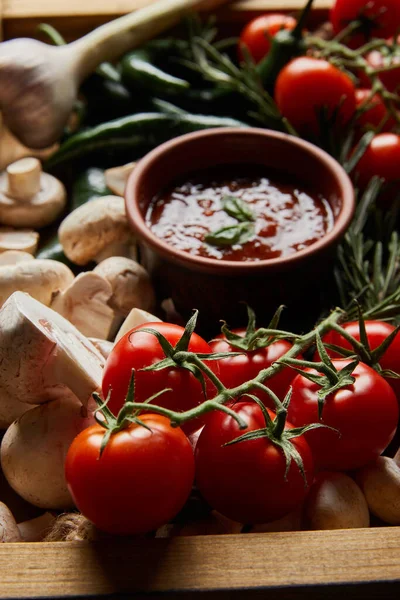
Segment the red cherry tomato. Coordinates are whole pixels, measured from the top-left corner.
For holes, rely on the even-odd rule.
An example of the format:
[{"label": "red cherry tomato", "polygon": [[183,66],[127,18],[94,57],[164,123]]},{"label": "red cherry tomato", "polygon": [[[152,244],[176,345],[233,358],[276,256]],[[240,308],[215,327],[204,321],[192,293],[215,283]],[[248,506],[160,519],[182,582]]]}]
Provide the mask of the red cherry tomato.
[{"label": "red cherry tomato", "polygon": [[[371,107],[360,114],[357,120],[358,125],[363,128],[379,128],[387,116],[387,110],[384,103],[379,95],[377,93],[368,103]],[[356,90],[356,98],[357,108],[363,105],[369,98],[372,90],[361,88]],[[389,117],[385,122],[382,129],[383,132],[389,132],[394,127],[395,123],[394,117]]]},{"label": "red cherry tomato", "polygon": [[[270,367],[273,363],[283,356],[292,346],[288,341],[283,340],[279,340],[266,347],[251,351],[246,351],[238,350],[231,346],[226,340],[222,333],[209,343],[213,352],[243,352],[243,354],[229,358],[222,359],[218,361],[219,369],[219,378],[226,387],[233,388],[257,376],[260,370]],[[265,381],[265,385],[267,386],[282,400],[287,392],[291,382],[295,375],[295,371],[287,367],[271,378]],[[265,405],[272,409],[275,409],[274,403],[268,395],[258,390],[253,390],[252,393],[261,399]],[[241,336],[245,335],[245,329],[236,329],[232,332]]]},{"label": "red cherry tomato", "polygon": [[338,126],[347,123],[355,112],[356,103],[355,94],[355,87],[349,76],[325,60],[308,57],[300,57],[294,59],[282,69],[277,79],[275,87],[275,99],[280,112],[287,118],[297,131],[306,135],[310,133],[318,133],[319,129],[318,113],[324,108],[328,111],[328,118],[332,118],[333,114],[337,111],[337,116],[335,122]]},{"label": "red cherry tomato", "polygon": [[67,484],[77,508],[93,523],[101,530],[114,534],[136,534],[149,532],[168,522],[180,511],[190,494],[194,477],[194,458],[191,446],[187,438],[180,428],[172,428],[167,418],[153,414],[144,414],[139,417],[151,431],[139,425],[133,424],[111,436],[101,456],[100,447],[105,431],[100,425],[94,425],[84,430],[74,439],[67,454],[65,470]]},{"label": "red cherry tomato", "polygon": [[[170,367],[157,371],[145,371],[141,369],[159,362],[165,358],[164,352],[156,337],[152,334],[140,331],[145,327],[157,330],[169,341],[172,346],[176,346],[184,331],[183,327],[177,325],[161,322],[154,322],[136,327],[120,339],[111,352],[106,362],[102,384],[103,397],[106,398],[111,389],[111,396],[108,406],[113,413],[117,414],[124,403],[133,368],[135,372],[135,402],[143,402],[158,391],[168,388],[172,390],[161,395],[157,400],[157,404],[175,411],[182,412],[201,404],[205,399],[201,383],[189,370],[179,367]],[[195,333],[192,333],[188,349],[191,352],[211,354],[211,349],[207,342]],[[203,423],[195,419],[184,424],[182,428],[187,433],[191,433],[200,427]],[[216,389],[206,377],[206,397],[212,397]],[[213,362],[208,362],[208,367],[218,373],[218,366]]]},{"label": "red cherry tomato", "polygon": [[[384,451],[394,436],[397,427],[399,412],[396,396],[389,384],[369,366],[359,362],[353,373],[355,384],[340,389],[326,398],[321,420],[318,415],[318,384],[313,382],[298,374],[293,381],[291,402],[288,411],[288,418],[295,427],[320,422],[337,430],[337,432],[324,428],[314,430],[306,433],[305,436],[312,450],[317,466],[322,469],[341,470],[345,471],[359,468],[372,461]],[[339,371],[348,364],[349,360],[336,359],[332,362]]]},{"label": "red cherry tomato", "polygon": [[[400,53],[393,55],[392,53],[384,54],[378,50],[372,50],[365,57],[370,67],[374,69],[381,69],[393,65],[398,65],[398,68],[390,69],[379,74],[379,78],[385,86],[390,92],[394,92],[400,87]],[[393,38],[388,41],[389,45],[393,43]]]},{"label": "red cherry tomato", "polygon": [[281,29],[293,30],[297,24],[296,19],[288,15],[276,13],[259,16],[252,20],[245,26],[240,35],[239,44],[239,56],[243,59],[242,47],[246,46],[254,61],[257,63],[269,52],[271,45],[271,38],[275,36]]},{"label": "red cherry tomato", "polygon": [[[231,416],[219,411],[213,412],[201,433],[195,450],[196,472],[196,483],[202,495],[212,507],[230,519],[243,523],[264,523],[278,519],[300,505],[308,490],[308,486],[304,480],[297,465],[292,460],[286,479],[285,474],[286,464],[284,455],[281,449],[266,438],[239,442],[229,446],[225,444],[247,432],[265,427],[265,421],[260,408],[256,403],[241,402],[231,406],[248,424],[248,429],[240,430],[237,423]],[[291,439],[303,461],[307,482],[311,484],[313,477],[313,461],[311,452],[303,436]],[[276,416],[269,410],[271,418]],[[286,427],[290,429],[291,425],[287,423]]]},{"label": "red cherry tomato", "polygon": [[400,159],[400,136],[394,133],[382,133],[375,136],[355,168],[355,172],[358,178],[358,182],[361,188],[366,187],[368,183],[373,176],[378,176],[389,182],[400,180],[400,173],[399,169]]},{"label": "red cherry tomato", "polygon": [[[368,342],[371,350],[373,350],[380,346],[395,329],[395,327],[387,322],[366,320],[365,325]],[[380,366],[385,370],[390,370],[400,374],[400,334],[397,334],[389,347],[384,354],[379,362]],[[326,343],[353,350],[350,342],[343,337],[339,332],[332,330],[323,337],[323,342]],[[360,331],[358,321],[354,321],[342,325],[343,329],[356,340],[360,342]],[[389,384],[391,385],[400,401],[400,379],[386,378]],[[330,357],[338,357],[339,355],[330,349],[326,349]]]},{"label": "red cherry tomato", "polygon": [[[400,3],[396,0],[336,0],[330,12],[330,18],[335,34],[339,33],[351,22],[363,15],[372,20],[375,24],[371,29],[371,37],[387,38],[395,34],[400,26]],[[365,34],[357,33],[351,39],[353,45],[357,46],[367,42],[369,38]]]}]

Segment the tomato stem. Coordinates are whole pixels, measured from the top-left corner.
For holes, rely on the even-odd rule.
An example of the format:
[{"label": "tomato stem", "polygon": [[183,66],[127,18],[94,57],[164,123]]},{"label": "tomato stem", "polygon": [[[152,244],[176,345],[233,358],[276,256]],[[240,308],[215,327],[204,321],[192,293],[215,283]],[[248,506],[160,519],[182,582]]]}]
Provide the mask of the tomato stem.
[{"label": "tomato stem", "polygon": [[[318,336],[322,336],[333,328],[336,323],[344,320],[346,313],[340,309],[336,309],[313,330],[297,338],[294,344],[281,358],[279,362],[275,362],[269,367],[260,371],[254,379],[230,389],[224,387],[215,374],[207,371],[208,367],[195,355],[187,352],[186,361],[194,364],[206,374],[212,380],[218,391],[217,395],[212,399],[204,401],[202,404],[184,412],[179,413],[156,405],[151,405],[151,411],[167,416],[171,421],[171,426],[179,426],[185,422],[202,416],[214,410],[221,410],[230,414],[238,423],[241,430],[247,427],[246,423],[233,411],[224,405],[244,395],[251,395],[251,390],[261,386],[275,401],[277,408],[277,413],[286,411],[286,407],[267,386],[263,386],[264,382],[282,370],[285,366],[282,361],[286,359],[293,359],[313,344]],[[147,403],[138,403],[132,402],[131,409],[149,409],[150,407]]]}]

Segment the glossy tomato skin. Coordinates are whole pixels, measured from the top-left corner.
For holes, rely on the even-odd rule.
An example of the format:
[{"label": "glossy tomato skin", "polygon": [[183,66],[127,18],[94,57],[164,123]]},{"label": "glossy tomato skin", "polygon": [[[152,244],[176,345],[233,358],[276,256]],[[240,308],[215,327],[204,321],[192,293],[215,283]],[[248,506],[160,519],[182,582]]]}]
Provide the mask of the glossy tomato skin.
[{"label": "glossy tomato skin", "polygon": [[361,188],[365,188],[370,180],[374,176],[378,176],[384,179],[389,183],[398,180],[400,177],[399,169],[400,159],[400,136],[394,133],[382,133],[374,136],[370,144],[358,163],[356,167],[355,172],[358,178],[358,183]]},{"label": "glossy tomato skin", "polygon": [[[286,353],[293,346],[287,340],[279,340],[266,347],[252,351],[244,352],[243,354],[224,359],[218,360],[219,372],[219,378],[226,387],[232,388],[242,384],[247,380],[255,378],[261,370],[269,367]],[[295,371],[287,367],[273,377],[264,382],[282,401],[287,392],[291,382],[295,375]],[[230,345],[226,340],[223,334],[219,334],[214,340],[210,342],[210,346],[214,352],[241,352]],[[261,399],[265,405],[273,410],[275,408],[273,402],[269,396],[257,390],[253,390],[252,393]],[[241,336],[245,335],[245,329],[236,329],[232,332]]]},{"label": "glossy tomato skin", "polygon": [[139,417],[151,430],[151,432],[141,426],[132,425],[112,436],[100,458],[100,446],[105,430],[99,425],[91,426],[80,433],[73,441],[67,454],[65,470],[67,484],[75,504],[82,514],[103,531],[114,534],[123,535],[139,534],[151,531],[168,522],[180,511],[190,494],[194,477],[194,458],[192,449],[187,438],[180,428],[171,428],[168,418],[153,414],[144,414]]},{"label": "glossy tomato skin", "polygon": [[[395,34],[400,26],[400,3],[396,0],[365,0],[336,0],[330,12],[330,18],[335,35],[342,30],[352,21],[357,19],[362,11],[369,17],[375,17],[376,26],[372,30],[372,37],[387,38]],[[351,45],[359,46],[369,40],[363,34],[356,34],[351,41]]]},{"label": "glossy tomato skin", "polygon": [[[359,468],[372,461],[384,451],[394,436],[398,422],[399,410],[395,393],[387,382],[370,367],[360,362],[354,371],[355,383],[339,390],[326,398],[321,421],[318,416],[318,385],[299,374],[293,379],[291,400],[288,412],[288,418],[295,427],[320,422],[337,430],[339,433],[323,428],[307,432],[305,436],[312,450],[317,467],[323,469],[346,471]],[[350,361],[343,359],[337,359],[332,362],[339,371]]]},{"label": "glossy tomato skin", "polygon": [[294,59],[283,68],[278,76],[275,87],[275,100],[280,111],[290,122],[298,132],[307,135],[311,133],[317,134],[319,130],[318,113],[324,106],[328,111],[328,117],[332,117],[334,111],[338,111],[335,123],[338,127],[348,122],[353,115],[356,107],[355,86],[349,76],[325,60],[305,56]]},{"label": "glossy tomato skin", "polygon": [[[387,115],[387,110],[382,100],[378,94],[376,94],[370,103],[372,107],[362,113],[357,119],[358,125],[363,128],[379,128]],[[356,90],[356,98],[357,108],[364,104],[370,96],[371,90],[364,88],[360,88]],[[389,132],[394,127],[395,123],[394,117],[389,117],[386,121],[382,129],[383,132]]]},{"label": "glossy tomato skin", "polygon": [[288,15],[277,13],[272,14],[262,15],[252,20],[245,26],[240,35],[239,44],[239,57],[243,59],[242,47],[246,46],[253,59],[256,63],[260,62],[269,51],[271,46],[271,39],[282,29],[293,30],[296,25],[296,19]]},{"label": "glossy tomato skin", "polygon": [[[395,329],[394,326],[386,322],[370,320],[365,320],[365,327],[370,349],[373,350],[380,346]],[[380,366],[385,370],[391,370],[400,374],[400,334],[398,333],[384,354],[379,362]],[[323,342],[342,347],[346,349],[353,349],[350,343],[338,331],[332,330],[323,337]],[[358,321],[353,321],[342,325],[343,329],[352,336],[355,340],[360,341],[360,330]],[[394,390],[399,401],[400,401],[400,380],[392,378],[385,378]],[[340,355],[329,349],[326,350],[331,357],[337,357]]]},{"label": "glossy tomato skin", "polygon": [[[155,322],[138,326],[123,336],[115,346],[107,359],[103,375],[102,388],[104,399],[111,389],[111,396],[108,406],[114,414],[118,413],[124,403],[132,371],[135,368],[135,402],[143,402],[158,391],[168,388],[172,389],[155,400],[158,405],[180,412],[190,409],[200,404],[205,400],[201,384],[186,368],[168,368],[158,371],[143,371],[139,370],[165,359],[165,355],[156,337],[152,334],[139,331],[145,327],[157,330],[175,347],[183,333],[183,328],[177,325],[161,322]],[[205,340],[193,332],[188,348],[190,352],[211,353],[211,349]],[[200,427],[203,423],[193,419],[184,424],[182,428],[188,434]],[[215,392],[215,388],[208,379],[206,383],[206,397],[212,397]],[[208,367],[218,373],[218,367],[215,363],[210,361]]]},{"label": "glossy tomato skin", "polygon": [[[303,460],[308,486],[304,481],[297,466],[292,461],[286,481],[284,477],[286,465],[282,451],[266,438],[224,446],[228,442],[249,431],[265,427],[265,422],[260,408],[256,403],[240,402],[232,406],[235,412],[245,419],[248,424],[247,430],[240,430],[233,418],[225,413],[214,411],[201,433],[195,449],[196,473],[196,483],[202,495],[211,506],[225,516],[240,523],[264,523],[275,520],[287,514],[300,505],[306,495],[313,478],[314,471],[312,454],[304,437],[293,438],[293,443]],[[274,414],[269,410],[272,419]]]}]

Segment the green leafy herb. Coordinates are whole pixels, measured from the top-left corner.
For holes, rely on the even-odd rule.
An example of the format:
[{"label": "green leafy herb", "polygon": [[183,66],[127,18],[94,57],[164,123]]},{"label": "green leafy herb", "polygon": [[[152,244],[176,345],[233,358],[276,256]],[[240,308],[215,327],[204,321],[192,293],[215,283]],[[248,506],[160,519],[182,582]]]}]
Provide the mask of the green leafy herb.
[{"label": "green leafy herb", "polygon": [[204,241],[209,244],[216,246],[228,246],[238,244],[244,244],[252,238],[254,234],[254,226],[252,222],[246,221],[247,222],[242,222],[235,225],[225,227],[210,233],[205,237]]},{"label": "green leafy herb", "polygon": [[237,219],[240,223],[241,222],[255,221],[255,216],[253,212],[248,206],[246,202],[240,198],[233,196],[225,196],[222,200],[222,207],[225,212],[230,216]]}]

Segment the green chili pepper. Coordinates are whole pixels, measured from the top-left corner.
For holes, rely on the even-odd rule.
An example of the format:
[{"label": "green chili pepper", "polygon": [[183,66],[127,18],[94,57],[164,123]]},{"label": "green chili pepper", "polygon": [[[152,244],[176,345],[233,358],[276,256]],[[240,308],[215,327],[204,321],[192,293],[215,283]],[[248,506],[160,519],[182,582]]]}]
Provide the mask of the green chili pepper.
[{"label": "green chili pepper", "polygon": [[182,134],[203,129],[219,127],[242,127],[247,125],[243,122],[228,118],[204,115],[182,114],[139,113],[135,115],[114,120],[77,133],[64,142],[56,153],[49,158],[45,165],[46,169],[52,168],[56,165],[88,154],[94,151],[103,151],[123,149],[142,148],[148,149]]},{"label": "green chili pepper", "polygon": [[172,45],[168,40],[158,40],[158,44],[148,44],[144,47],[133,51],[125,55],[121,61],[121,70],[122,80],[128,84],[135,86],[141,89],[145,89],[152,93],[164,93],[168,95],[180,94],[190,87],[190,83],[183,79],[174,76],[164,71],[154,64],[158,56],[177,48],[176,39]]},{"label": "green chili pepper", "polygon": [[306,46],[303,39],[303,28],[312,6],[314,0],[308,0],[298,19],[296,27],[292,30],[282,29],[273,37],[270,50],[263,60],[258,64],[256,68],[265,89],[271,93],[273,92],[276,79],[279,73],[286,64],[296,57],[305,54],[306,50]]},{"label": "green chili pepper", "polygon": [[71,268],[75,266],[69,261],[69,260],[64,253],[62,245],[59,242],[58,237],[59,236],[55,235],[40,249],[36,255],[36,259],[48,259],[55,260],[61,262],[65,264]]},{"label": "green chili pepper", "polygon": [[81,174],[75,181],[72,188],[70,209],[74,210],[89,201],[96,198],[112,194],[112,191],[107,187],[103,170],[98,168],[89,168],[81,173]]}]

